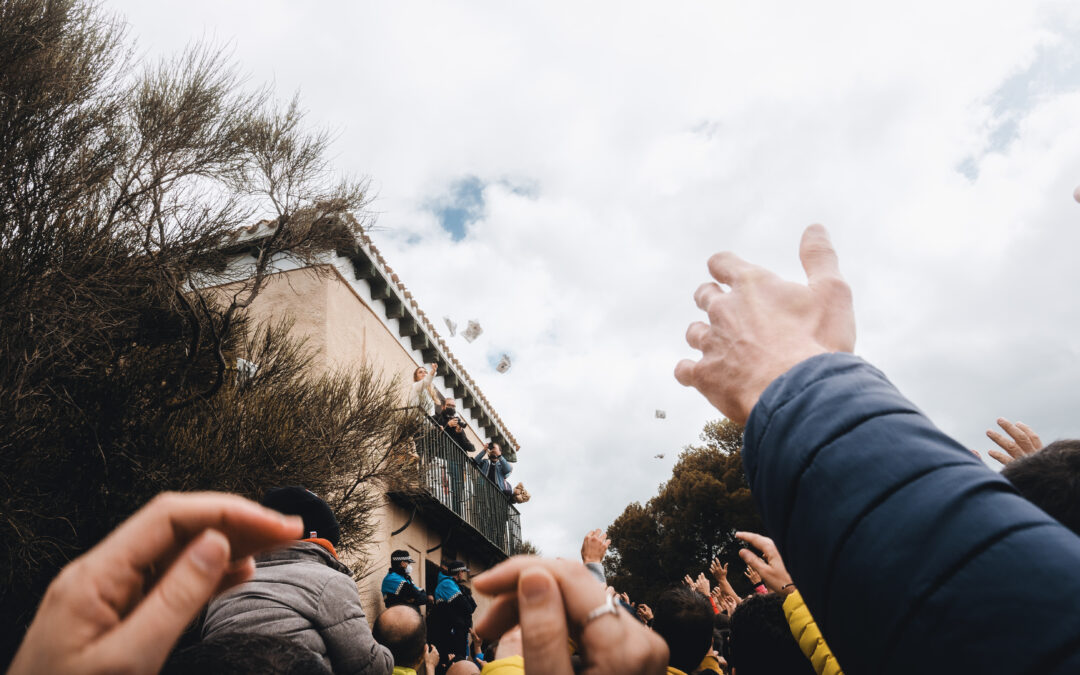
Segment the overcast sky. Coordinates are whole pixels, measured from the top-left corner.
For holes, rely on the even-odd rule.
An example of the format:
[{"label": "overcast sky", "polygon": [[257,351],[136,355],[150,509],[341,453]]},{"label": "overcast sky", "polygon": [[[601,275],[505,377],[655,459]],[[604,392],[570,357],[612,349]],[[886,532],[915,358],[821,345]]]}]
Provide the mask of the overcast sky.
[{"label": "overcast sky", "polygon": [[[631,500],[646,501],[715,411],[671,376],[676,361],[692,354],[683,339],[687,324],[699,317],[691,297],[711,252],[727,249],[799,280],[798,235],[812,221],[828,225],[856,299],[858,353],[877,365],[944,430],[979,451],[990,447],[984,433],[998,415],[1025,421],[1048,439],[1080,436],[1080,263],[1080,207],[1071,196],[1080,181],[1080,5],[1073,1],[880,3],[614,2],[145,2],[106,0],[106,8],[125,14],[142,55],[172,54],[200,37],[227,44],[252,83],[273,81],[283,99],[299,89],[311,123],[335,129],[334,160],[341,170],[372,178],[378,215],[375,241],[429,316],[479,320],[486,333],[472,345],[452,338],[453,348],[522,446],[512,479],[524,481],[534,498],[522,508],[526,536],[548,555],[575,556],[585,530],[607,526]],[[502,351],[514,359],[507,375],[493,369]]]}]

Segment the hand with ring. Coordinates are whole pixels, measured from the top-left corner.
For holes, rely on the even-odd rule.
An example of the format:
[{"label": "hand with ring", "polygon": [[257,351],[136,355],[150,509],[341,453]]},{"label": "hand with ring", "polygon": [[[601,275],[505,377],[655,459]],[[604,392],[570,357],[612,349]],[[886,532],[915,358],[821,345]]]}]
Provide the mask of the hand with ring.
[{"label": "hand with ring", "polygon": [[667,665],[669,654],[664,640],[606,599],[604,590],[582,564],[564,560],[550,560],[518,555],[475,578],[475,590],[495,598],[477,625],[477,632],[484,638],[495,639],[519,623],[522,630],[523,654],[527,671],[570,675],[573,671],[567,646],[570,638],[574,639],[581,655],[585,673],[663,673]]}]

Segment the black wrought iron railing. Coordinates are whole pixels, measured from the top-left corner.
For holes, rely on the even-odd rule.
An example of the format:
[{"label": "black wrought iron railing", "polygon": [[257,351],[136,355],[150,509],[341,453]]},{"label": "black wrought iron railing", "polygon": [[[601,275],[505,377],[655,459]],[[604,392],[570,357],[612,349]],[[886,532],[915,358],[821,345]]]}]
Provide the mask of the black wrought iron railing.
[{"label": "black wrought iron railing", "polygon": [[432,422],[417,443],[422,481],[429,494],[507,556],[512,555],[517,551],[521,541],[520,514],[497,485],[484,474],[460,445],[444,430]]}]

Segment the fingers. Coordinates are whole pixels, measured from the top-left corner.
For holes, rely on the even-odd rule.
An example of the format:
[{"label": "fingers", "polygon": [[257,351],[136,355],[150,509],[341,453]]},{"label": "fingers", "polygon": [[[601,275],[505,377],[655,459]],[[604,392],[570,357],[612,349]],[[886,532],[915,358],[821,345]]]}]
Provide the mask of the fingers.
[{"label": "fingers", "polygon": [[801,238],[799,256],[810,286],[820,285],[824,280],[832,281],[842,279],[837,256],[826,229],[821,224],[815,224],[806,228]]},{"label": "fingers", "polygon": [[988,455],[1003,465],[1005,465],[1013,461],[1013,458],[1009,455],[1000,451],[996,450],[989,450]]},{"label": "fingers", "polygon": [[1016,422],[1016,426],[1027,436],[1032,447],[1036,451],[1043,448],[1043,443],[1037,433],[1025,424],[1021,422]]},{"label": "fingers", "polygon": [[1031,454],[1035,451],[1028,436],[1015,424],[1004,418],[1000,418],[996,421],[1016,443],[1020,450],[1024,455]]},{"label": "fingers", "polygon": [[183,631],[217,589],[229,565],[231,552],[228,539],[220,532],[209,528],[192,542],[153,588],[149,594],[121,624],[93,647],[100,655],[134,653],[158,669]]},{"label": "fingers", "polygon": [[703,350],[705,340],[709,333],[710,329],[709,325],[699,321],[689,324],[685,337],[687,343],[693,348],[699,351]]},{"label": "fingers", "polygon": [[748,543],[758,550],[764,553],[766,559],[778,558],[779,554],[774,542],[771,538],[752,532],[737,532],[735,536],[739,539]]},{"label": "fingers", "polygon": [[568,644],[569,636],[565,615],[565,610],[557,582],[548,570],[539,567],[524,570],[518,580],[518,604],[525,664],[529,670],[547,673],[572,673]]},{"label": "fingers", "polygon": [[180,551],[205,530],[212,528],[227,538],[232,557],[243,566],[226,580],[226,584],[245,578],[246,563],[241,561],[253,554],[300,537],[303,532],[302,519],[296,516],[286,516],[238,496],[220,493],[165,493],[153,499],[84,556],[84,563],[100,589],[103,597],[119,614],[124,615],[138,594],[145,571],[156,565],[159,570],[170,567]]},{"label": "fingers", "polygon": [[733,253],[724,251],[713,255],[708,259],[708,268],[711,274],[718,282],[734,287],[746,282],[749,278],[767,272],[761,268],[743,260]]},{"label": "fingers", "polygon": [[[997,420],[998,425],[1002,427],[1016,443],[1023,456],[1035,453],[1041,446],[1041,441],[1027,426],[1020,423],[1013,423],[1003,417]],[[1038,445],[1034,444],[1037,440]]]},{"label": "fingers", "polygon": [[565,603],[567,616],[576,621],[582,621],[589,611],[603,603],[605,599],[603,587],[581,563],[564,560],[552,560],[529,556],[516,556],[477,576],[474,581],[474,586],[477,591],[494,596],[516,592],[519,576],[526,569],[533,567],[542,567],[548,570],[558,583]]},{"label": "fingers", "polygon": [[708,282],[699,286],[695,291],[693,296],[697,307],[703,311],[708,312],[711,303],[723,297],[725,293],[721,287],[717,284],[712,282]]},{"label": "fingers", "polygon": [[1020,448],[1012,439],[992,430],[987,430],[987,435],[992,441],[1007,452],[1010,459],[1003,463],[1017,459],[1024,455]]},{"label": "fingers", "polygon": [[519,623],[519,618],[518,598],[516,593],[506,593],[496,597],[489,606],[487,610],[476,623],[475,629],[478,635],[485,639],[496,640]]},{"label": "fingers", "polygon": [[682,386],[693,386],[694,376],[694,372],[697,362],[689,359],[682,359],[676,366],[674,373],[676,379]]},{"label": "fingers", "polygon": [[286,516],[238,496],[220,493],[166,493],[156,497],[125,522],[87,555],[96,568],[106,569],[120,563],[139,568],[146,567],[171,551],[181,548],[204,530],[212,528],[227,537],[233,557],[239,559],[300,537],[303,533],[302,519],[297,516]]},{"label": "fingers", "polygon": [[768,563],[747,549],[743,549],[739,551],[740,558],[748,565],[747,576],[751,577],[750,571],[751,567],[760,576],[763,571],[768,571],[769,567]]}]

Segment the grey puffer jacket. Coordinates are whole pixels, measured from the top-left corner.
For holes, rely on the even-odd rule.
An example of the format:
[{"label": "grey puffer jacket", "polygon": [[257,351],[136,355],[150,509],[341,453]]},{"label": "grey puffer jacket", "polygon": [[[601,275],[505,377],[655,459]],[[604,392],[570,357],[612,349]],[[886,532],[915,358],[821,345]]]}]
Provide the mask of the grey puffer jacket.
[{"label": "grey puffer jacket", "polygon": [[388,649],[375,642],[361,606],[359,594],[348,569],[327,550],[315,543],[298,541],[288,548],[264,554],[256,558],[255,577],[235,589],[212,600],[208,607],[203,630],[203,638],[234,633],[252,633],[285,637],[321,656],[335,674],[372,673],[390,675],[393,669],[393,659]]}]

